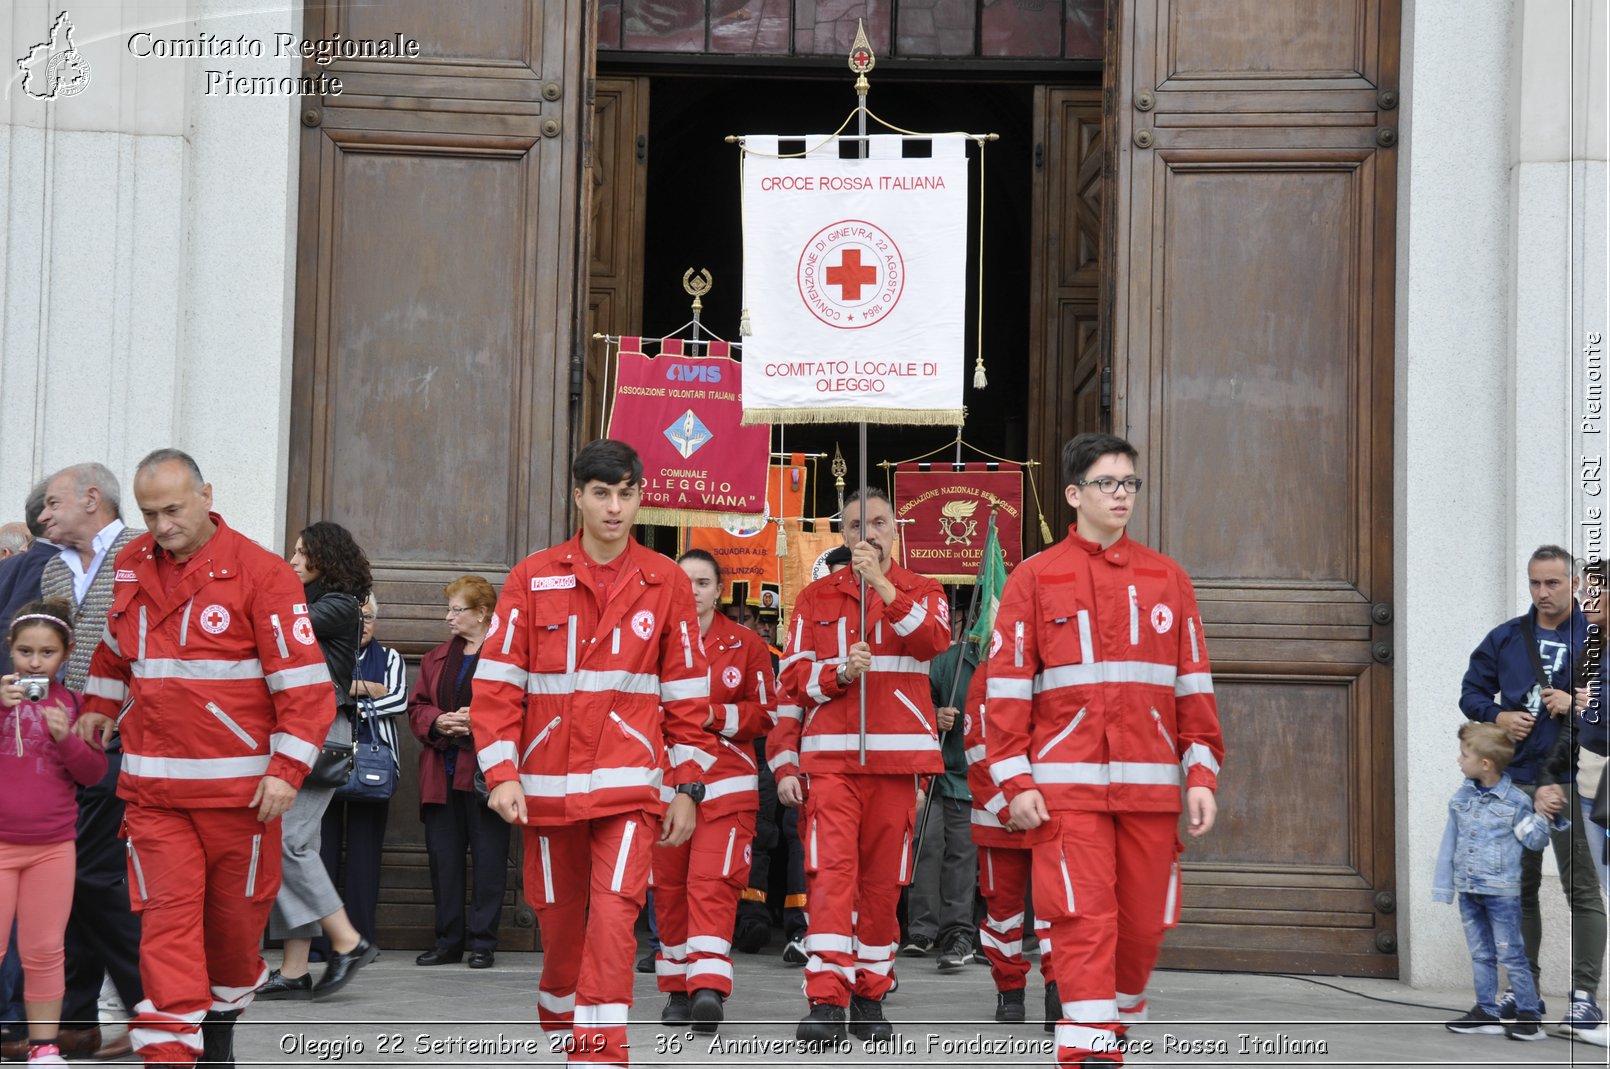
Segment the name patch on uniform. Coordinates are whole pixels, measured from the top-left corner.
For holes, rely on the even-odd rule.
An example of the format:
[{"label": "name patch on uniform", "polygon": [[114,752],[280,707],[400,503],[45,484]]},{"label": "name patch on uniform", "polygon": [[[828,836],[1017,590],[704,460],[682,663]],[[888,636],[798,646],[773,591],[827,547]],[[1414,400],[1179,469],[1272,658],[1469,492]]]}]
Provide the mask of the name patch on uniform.
[{"label": "name patch on uniform", "polygon": [[722,681],[725,686],[730,689],[736,689],[740,684],[742,680],[742,674],[740,669],[734,665],[729,665],[722,672]]},{"label": "name patch on uniform", "polygon": [[[654,614],[647,610],[642,610],[634,615],[631,622],[631,627],[634,633],[640,638],[646,640],[651,636],[655,622]],[[686,643],[686,637],[684,633],[684,642]]]},{"label": "name patch on uniform", "polygon": [[568,575],[539,577],[533,577],[530,582],[531,591],[553,590],[560,589],[573,589],[576,585],[576,577],[573,573]]},{"label": "name patch on uniform", "polygon": [[1159,634],[1167,633],[1171,628],[1174,620],[1172,610],[1165,604],[1156,604],[1150,614],[1150,621],[1155,631]]},{"label": "name patch on uniform", "polygon": [[199,620],[200,626],[209,633],[215,635],[220,634],[228,628],[231,618],[229,611],[224,606],[213,604],[206,607],[200,615]]},{"label": "name patch on uniform", "polygon": [[132,569],[117,569],[114,578],[114,582],[137,582],[137,575]]},{"label": "name patch on uniform", "polygon": [[292,628],[293,635],[301,644],[310,646],[314,645],[316,640],[312,624],[308,617],[303,616],[296,619]]}]

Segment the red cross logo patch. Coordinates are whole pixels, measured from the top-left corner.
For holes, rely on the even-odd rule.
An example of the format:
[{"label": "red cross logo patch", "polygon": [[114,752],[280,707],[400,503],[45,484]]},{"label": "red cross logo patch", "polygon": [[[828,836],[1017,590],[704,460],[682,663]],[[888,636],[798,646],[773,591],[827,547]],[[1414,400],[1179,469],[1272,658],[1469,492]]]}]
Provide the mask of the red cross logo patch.
[{"label": "red cross logo patch", "polygon": [[1150,621],[1155,631],[1159,634],[1165,634],[1170,630],[1173,624],[1173,614],[1169,607],[1163,604],[1157,604],[1150,613]]},{"label": "red cross logo patch", "polygon": [[822,322],[839,329],[862,329],[883,320],[894,308],[903,293],[906,275],[902,254],[895,240],[875,223],[854,219],[837,222],[813,234],[801,251],[797,269],[797,282],[800,296],[813,315]]},{"label": "red cross logo patch", "polygon": [[644,610],[634,614],[631,623],[631,627],[634,633],[641,639],[645,640],[649,639],[653,631],[655,620],[654,614],[650,611]]},{"label": "red cross logo patch", "polygon": [[722,682],[728,689],[736,690],[741,683],[742,675],[740,670],[737,666],[729,665],[722,672]]},{"label": "red cross logo patch", "polygon": [[231,619],[229,611],[224,606],[213,604],[204,608],[199,618],[200,625],[207,633],[215,635],[223,633],[229,626]]},{"label": "red cross logo patch", "polygon": [[314,645],[316,640],[313,628],[310,620],[307,616],[297,617],[292,627],[292,634],[301,644],[309,646]]},{"label": "red cross logo patch", "polygon": [[993,657],[999,650],[1003,644],[1003,637],[999,629],[994,629],[992,635],[990,649],[990,657]]}]

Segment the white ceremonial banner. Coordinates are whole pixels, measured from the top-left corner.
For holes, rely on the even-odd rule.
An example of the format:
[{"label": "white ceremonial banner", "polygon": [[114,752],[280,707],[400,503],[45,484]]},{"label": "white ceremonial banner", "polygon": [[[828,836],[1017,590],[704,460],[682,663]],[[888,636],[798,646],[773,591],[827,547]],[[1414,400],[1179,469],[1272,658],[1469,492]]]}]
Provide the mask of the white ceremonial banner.
[{"label": "white ceremonial banner", "polygon": [[965,275],[967,252],[968,166],[965,134],[919,139],[932,145],[932,157],[902,158],[903,144],[912,139],[896,135],[871,135],[868,159],[840,159],[839,141],[827,135],[788,139],[821,146],[804,157],[777,159],[778,136],[753,134],[743,139],[744,300],[752,333],[743,342],[743,423],[857,422],[962,425],[963,418]]}]

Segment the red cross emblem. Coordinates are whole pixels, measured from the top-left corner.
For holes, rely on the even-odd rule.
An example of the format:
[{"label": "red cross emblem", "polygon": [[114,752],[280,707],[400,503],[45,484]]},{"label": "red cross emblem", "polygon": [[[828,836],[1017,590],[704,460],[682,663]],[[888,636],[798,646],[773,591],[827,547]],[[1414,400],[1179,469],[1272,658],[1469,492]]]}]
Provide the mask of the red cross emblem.
[{"label": "red cross emblem", "polygon": [[828,266],[825,274],[827,285],[840,287],[842,301],[852,303],[860,300],[862,286],[874,286],[877,281],[877,269],[875,265],[862,265],[861,260],[861,249],[854,247],[844,249],[839,266]]},{"label": "red cross emblem", "polygon": [[229,625],[231,618],[229,611],[221,605],[213,604],[204,608],[199,618],[200,626],[210,634],[219,634],[226,630]]}]

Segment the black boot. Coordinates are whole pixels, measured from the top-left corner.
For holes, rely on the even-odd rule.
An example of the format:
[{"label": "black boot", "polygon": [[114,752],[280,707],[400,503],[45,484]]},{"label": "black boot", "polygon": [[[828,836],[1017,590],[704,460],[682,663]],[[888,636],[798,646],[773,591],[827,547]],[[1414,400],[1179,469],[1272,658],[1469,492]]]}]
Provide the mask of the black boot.
[{"label": "black boot", "polygon": [[711,988],[697,988],[691,994],[689,1004],[693,1030],[702,1033],[714,1033],[724,1019],[723,998],[717,991]]},{"label": "black boot", "polygon": [[671,992],[660,1016],[661,1023],[667,1025],[680,1025],[690,1023],[693,1019],[691,1015],[689,997],[685,992]]},{"label": "black boot", "polygon": [[241,1010],[224,1012],[210,1011],[205,1015],[201,1027],[203,1042],[203,1052],[198,1064],[226,1069],[235,1069],[233,1046],[233,1028]]},{"label": "black boot", "polygon": [[858,995],[852,995],[849,1016],[849,1031],[858,1038],[867,1041],[887,1043],[893,1038],[893,1025],[884,1018],[881,1000],[868,999]]},{"label": "black boot", "polygon": [[1044,1001],[1045,1009],[1045,1015],[1044,1032],[1053,1034],[1061,1017],[1061,1005],[1056,982],[1046,984]]},{"label": "black boot", "polygon": [[844,1008],[830,1003],[813,1003],[808,1015],[800,1021],[796,1031],[796,1040],[817,1046],[840,1045],[846,1041],[846,1012]]},{"label": "black boot", "polygon": [[1000,1023],[1023,1023],[1025,1019],[1024,991],[1021,989],[999,991],[997,1008],[995,1012],[995,1022]]}]

